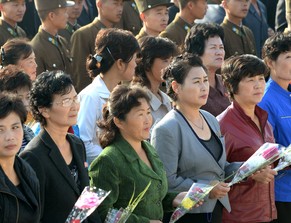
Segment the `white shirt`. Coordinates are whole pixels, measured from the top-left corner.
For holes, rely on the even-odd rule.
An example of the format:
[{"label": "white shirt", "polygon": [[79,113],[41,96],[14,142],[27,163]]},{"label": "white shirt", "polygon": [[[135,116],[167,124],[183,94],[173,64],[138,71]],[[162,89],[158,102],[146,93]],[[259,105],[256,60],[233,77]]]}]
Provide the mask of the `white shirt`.
[{"label": "white shirt", "polygon": [[89,164],[99,155],[102,150],[98,138],[98,130],[97,121],[102,120],[102,113],[103,107],[110,95],[110,91],[109,91],[101,77],[97,76],[90,85],[89,85],[79,93],[80,105],[80,109],[79,111],[77,123],[79,127],[80,133],[80,137],[84,142],[86,149],[87,159]]}]

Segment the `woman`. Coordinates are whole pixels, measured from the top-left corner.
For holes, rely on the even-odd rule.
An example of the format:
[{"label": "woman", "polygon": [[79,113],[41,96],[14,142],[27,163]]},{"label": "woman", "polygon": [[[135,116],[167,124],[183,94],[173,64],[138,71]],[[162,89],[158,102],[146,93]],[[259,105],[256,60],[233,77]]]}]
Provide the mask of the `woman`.
[{"label": "woman", "polygon": [[[222,67],[222,74],[223,80],[233,101],[231,105],[220,115],[217,118],[220,124],[222,133],[225,138],[227,157],[227,162],[244,162],[257,150],[266,142],[274,142],[272,128],[267,120],[268,114],[256,105],[262,100],[265,84],[265,77],[267,73],[267,69],[263,61],[255,56],[251,55],[241,55],[228,59]],[[229,197],[232,209],[230,213],[223,211],[223,222],[227,223],[238,222],[236,223],[250,222],[254,223],[263,222],[269,222],[277,217],[274,199],[274,175],[277,173],[269,167],[266,167],[243,182],[234,185],[229,193]]]},{"label": "woman", "polygon": [[185,193],[176,194],[178,193],[167,194],[167,181],[162,162],[160,160],[153,147],[147,141],[152,121],[148,92],[137,86],[130,87],[123,85],[117,87],[113,90],[103,114],[104,120],[98,124],[102,130],[99,136],[101,146],[105,149],[101,153],[92,163],[90,167],[89,175],[91,179],[90,186],[95,186],[111,192],[98,208],[103,222],[110,208],[124,208],[129,204],[132,195],[135,191],[135,197],[144,190],[147,184],[151,181],[151,184],[145,195],[126,222],[129,223],[160,223],[163,216],[163,207],[167,210],[171,210],[179,204]]},{"label": "woman", "polygon": [[[67,132],[68,128],[76,123],[79,106],[79,101],[70,76],[60,71],[52,71],[50,72],[44,72],[38,76],[33,85],[30,96],[30,104],[34,118],[41,124],[42,128],[41,132],[31,141],[20,155],[23,158],[30,164],[35,171],[40,182],[41,202],[41,222],[46,223],[50,222],[59,223],[64,223],[70,212],[85,186],[89,184],[87,169],[85,149],[83,142],[75,136]],[[92,219],[92,222],[99,222],[96,215],[96,219]]]},{"label": "woman", "polygon": [[195,24],[191,29],[186,38],[185,43],[185,51],[189,53],[197,54],[201,58],[203,65],[207,68],[208,72],[208,79],[210,87],[208,99],[206,104],[201,107],[201,109],[205,110],[216,116],[225,110],[230,104],[228,96],[224,86],[222,82],[221,75],[217,74],[217,70],[219,70],[224,60],[225,53],[223,44],[224,34],[223,30],[220,25],[215,24],[205,23],[206,24],[200,23],[202,24]]},{"label": "woman", "polygon": [[[290,132],[291,126],[291,106],[290,99],[291,85],[290,87],[291,79],[291,33],[287,34],[277,34],[266,41],[262,53],[264,59],[270,71],[270,79],[268,80],[263,98],[259,105],[260,107],[268,112],[268,120],[273,128],[273,132],[276,142],[284,146],[289,146],[291,143],[291,136]],[[279,172],[279,176],[275,180],[275,193],[276,205],[278,213],[278,219],[273,222],[279,223],[288,223],[291,210],[291,190],[290,186],[291,178],[291,169],[287,169]]]},{"label": "woman", "polygon": [[19,223],[40,223],[40,198],[39,183],[35,173],[31,167],[23,160],[16,155],[20,148],[22,143],[23,133],[23,129],[22,127],[25,121],[27,113],[25,107],[20,99],[14,95],[0,94],[0,175],[0,209],[1,207],[0,218],[0,222]]},{"label": "woman", "polygon": [[[173,99],[176,105],[175,109],[171,110],[153,129],[151,140],[152,145],[157,149],[159,155],[165,166],[170,191],[176,191],[181,192],[189,189],[194,182],[221,180],[237,169],[239,164],[227,165],[223,138],[221,135],[219,125],[214,116],[207,112],[200,109],[207,101],[209,90],[208,76],[200,58],[194,55],[188,54],[177,57],[167,68],[165,72],[166,77],[171,81],[168,91],[169,96]],[[230,206],[227,194],[230,189],[225,182],[220,182],[210,193],[201,207],[193,209],[190,214],[186,214],[179,222],[186,223],[200,222],[198,223],[210,222],[217,223],[221,222],[222,208],[225,207],[230,211]]]},{"label": "woman", "polygon": [[78,123],[80,135],[85,144],[88,161],[89,164],[98,156],[102,149],[101,148],[98,141],[97,126],[96,122],[102,118],[102,109],[110,94],[114,87],[122,81],[129,81],[132,79],[136,65],[136,54],[139,48],[138,43],[134,37],[130,32],[118,29],[104,29],[99,32],[96,39],[95,48],[95,55],[90,55],[87,62],[87,69],[91,77],[94,78],[93,82],[79,93],[80,101],[80,111],[78,117]]},{"label": "woman", "polygon": [[[16,66],[14,65],[9,65],[0,70],[0,92],[6,92],[10,93],[15,94],[21,99],[27,111],[28,112],[26,113],[31,115],[29,105],[29,92],[31,88],[32,84],[30,79],[28,75],[26,74]],[[31,130],[29,126],[29,122],[26,122],[27,125],[23,125],[24,134],[22,144],[19,152],[21,152],[27,144],[31,141],[34,136],[34,134],[32,130]]]},{"label": "woman", "polygon": [[35,55],[31,46],[26,39],[23,39],[15,38],[10,40],[9,40],[1,47],[0,58],[1,58],[0,63],[1,66],[4,67],[10,64],[16,65],[21,69],[27,74],[28,74],[31,80],[34,81],[36,77],[36,71],[37,65],[35,61]]},{"label": "woman", "polygon": [[172,41],[165,38],[157,37],[145,37],[140,45],[141,50],[137,57],[137,65],[135,74],[132,83],[147,87],[150,91],[150,102],[151,110],[153,118],[153,125],[163,118],[172,108],[170,98],[163,92],[160,89],[161,84],[165,82],[162,76],[163,69],[167,67],[170,63],[173,57],[176,53],[176,46]]}]

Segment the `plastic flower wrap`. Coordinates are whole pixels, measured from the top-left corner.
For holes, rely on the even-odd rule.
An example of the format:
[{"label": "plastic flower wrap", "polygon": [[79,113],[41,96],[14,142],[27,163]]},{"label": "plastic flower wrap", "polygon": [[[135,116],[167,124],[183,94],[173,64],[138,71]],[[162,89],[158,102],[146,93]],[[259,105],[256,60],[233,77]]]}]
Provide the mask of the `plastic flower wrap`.
[{"label": "plastic flower wrap", "polygon": [[191,187],[188,191],[186,195],[179,206],[176,208],[172,215],[169,223],[173,223],[180,219],[181,217],[187,213],[200,201],[209,194],[209,192],[220,182],[218,181],[213,181],[208,184],[206,183],[193,183]]},{"label": "plastic flower wrap", "polygon": [[255,172],[263,168],[277,160],[282,156],[281,152],[283,147],[281,145],[272,143],[264,143],[248,160],[243,163],[236,173],[233,179],[229,184],[229,186],[231,186],[239,182],[248,177]]},{"label": "plastic flower wrap", "polygon": [[74,206],[65,223],[80,223],[84,221],[88,216],[94,212],[94,211],[102,202],[108,195],[110,192],[94,187],[86,186],[88,187],[85,187],[82,193],[77,201]]},{"label": "plastic flower wrap", "polygon": [[280,159],[278,164],[274,170],[279,171],[290,165],[291,165],[291,143],[288,147],[284,147],[282,150],[282,155],[281,159]]},{"label": "plastic flower wrap", "polygon": [[134,199],[133,198],[135,193],[135,189],[127,207],[125,209],[121,208],[119,210],[112,208],[109,211],[107,215],[104,223],[125,223],[134,210],[138,204],[142,199],[147,191],[151,184],[151,181],[150,181],[144,190]]}]

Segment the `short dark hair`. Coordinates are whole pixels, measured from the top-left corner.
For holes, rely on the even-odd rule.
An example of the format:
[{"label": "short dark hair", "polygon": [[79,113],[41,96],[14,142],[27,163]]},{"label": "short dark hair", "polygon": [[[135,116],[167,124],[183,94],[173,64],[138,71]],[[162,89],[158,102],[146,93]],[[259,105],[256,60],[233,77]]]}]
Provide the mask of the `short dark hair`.
[{"label": "short dark hair", "polygon": [[14,94],[17,90],[25,88],[31,89],[32,85],[32,83],[30,77],[16,66],[14,65],[9,65],[1,69],[0,70],[0,90],[1,92],[5,91],[10,92],[14,92]]},{"label": "short dark hair", "polygon": [[175,56],[177,53],[177,49],[175,43],[170,40],[166,38],[158,37],[147,37],[139,39],[141,40],[140,47],[141,49],[137,56],[137,65],[135,70],[135,74],[132,82],[133,84],[138,83],[143,86],[145,86],[151,89],[151,85],[149,80],[147,76],[146,77],[146,72],[150,71],[154,62],[155,58],[166,59]]},{"label": "short dark hair", "polygon": [[213,23],[199,23],[194,25],[188,33],[185,39],[185,44],[184,48],[186,52],[194,54],[198,54],[196,55],[201,56],[204,54],[205,48],[205,41],[212,37],[219,36],[223,42],[224,38],[224,33],[223,29],[220,25]]},{"label": "short dark hair", "polygon": [[38,11],[37,12],[41,21],[42,22],[44,22],[46,19],[49,13],[52,12],[56,13],[57,12],[59,8],[57,8],[55,9],[44,10]]},{"label": "short dark hair", "polygon": [[186,6],[188,2],[193,1],[191,2],[195,2],[198,0],[178,0],[179,5],[178,3],[180,9],[184,9]]},{"label": "short dark hair", "polygon": [[166,81],[167,79],[168,85],[167,94],[174,100],[172,101],[177,101],[178,99],[176,94],[172,88],[172,84],[171,86],[172,81],[175,81],[180,84],[184,84],[184,82],[190,70],[194,67],[202,67],[205,71],[207,74],[207,70],[204,66],[201,59],[196,55],[188,53],[184,53],[176,57],[169,66],[165,69],[164,74]]},{"label": "short dark hair", "polygon": [[9,93],[0,93],[0,119],[3,119],[13,112],[17,114],[19,117],[23,126],[27,118],[27,111],[21,99],[17,97],[17,95]]},{"label": "short dark hair", "polygon": [[133,86],[123,85],[117,85],[113,90],[106,105],[103,110],[103,120],[99,121],[98,124],[99,128],[102,130],[99,136],[100,145],[104,148],[112,143],[119,132],[118,127],[114,124],[113,118],[115,117],[121,120],[125,120],[127,116],[131,109],[140,105],[139,99],[145,99],[149,104],[150,98],[147,90],[137,85]]},{"label": "short dark hair", "polygon": [[62,71],[46,71],[37,76],[36,80],[33,84],[30,94],[30,103],[31,111],[35,120],[40,122],[41,125],[44,126],[47,124],[45,119],[39,110],[41,108],[50,108],[52,105],[54,95],[64,95],[70,92],[73,87],[73,83],[69,75],[66,74]]},{"label": "short dark hair", "polygon": [[269,59],[273,61],[276,61],[278,57],[281,53],[284,53],[291,50],[291,33],[278,33],[270,37],[266,40],[264,45],[262,49],[262,57],[265,59]]},{"label": "short dark hair", "polygon": [[234,98],[234,94],[237,94],[238,90],[238,87],[241,80],[247,77],[252,77],[263,74],[266,77],[268,73],[268,69],[263,60],[253,55],[247,54],[243,54],[245,55],[240,55],[231,57],[226,60],[223,64],[221,69],[221,73],[223,81],[232,99]]},{"label": "short dark hair", "polygon": [[0,61],[2,67],[6,66],[10,64],[12,64],[16,65],[19,61],[20,60],[28,58],[33,52],[33,49],[31,45],[29,44],[27,39],[19,38],[15,38],[7,41],[1,48],[0,56],[1,60]]},{"label": "short dark hair", "polygon": [[[113,28],[104,29],[99,31],[96,38],[95,45],[95,55],[88,55],[86,66],[90,77],[95,77],[101,73],[105,73],[112,67],[116,60],[121,59],[126,63],[129,63],[132,59],[135,53],[139,51],[139,46],[137,41],[131,32],[124,30]],[[97,61],[97,55],[100,59],[100,61]]]}]

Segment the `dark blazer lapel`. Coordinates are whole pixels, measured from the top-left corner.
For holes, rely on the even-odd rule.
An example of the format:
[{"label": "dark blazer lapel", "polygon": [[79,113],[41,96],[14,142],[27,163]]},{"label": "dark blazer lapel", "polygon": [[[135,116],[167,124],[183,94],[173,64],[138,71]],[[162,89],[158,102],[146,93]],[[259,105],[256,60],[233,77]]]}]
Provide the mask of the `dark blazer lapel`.
[{"label": "dark blazer lapel", "polygon": [[[85,153],[83,143],[82,145],[81,141],[78,141],[72,138],[73,136],[69,134],[68,133],[67,138],[71,146],[71,148],[78,170],[79,178],[81,186],[81,188],[85,188],[84,187],[89,185],[89,179],[88,175],[87,170],[85,167]],[[80,195],[81,192],[78,190]]]},{"label": "dark blazer lapel", "polygon": [[71,177],[71,174],[67,165],[60,152],[58,148],[48,133],[44,130],[40,133],[40,137],[43,142],[50,151],[49,152],[49,156],[58,171],[62,174],[64,178],[74,190],[79,196],[79,189],[78,189],[76,184],[74,181],[73,177]]}]

